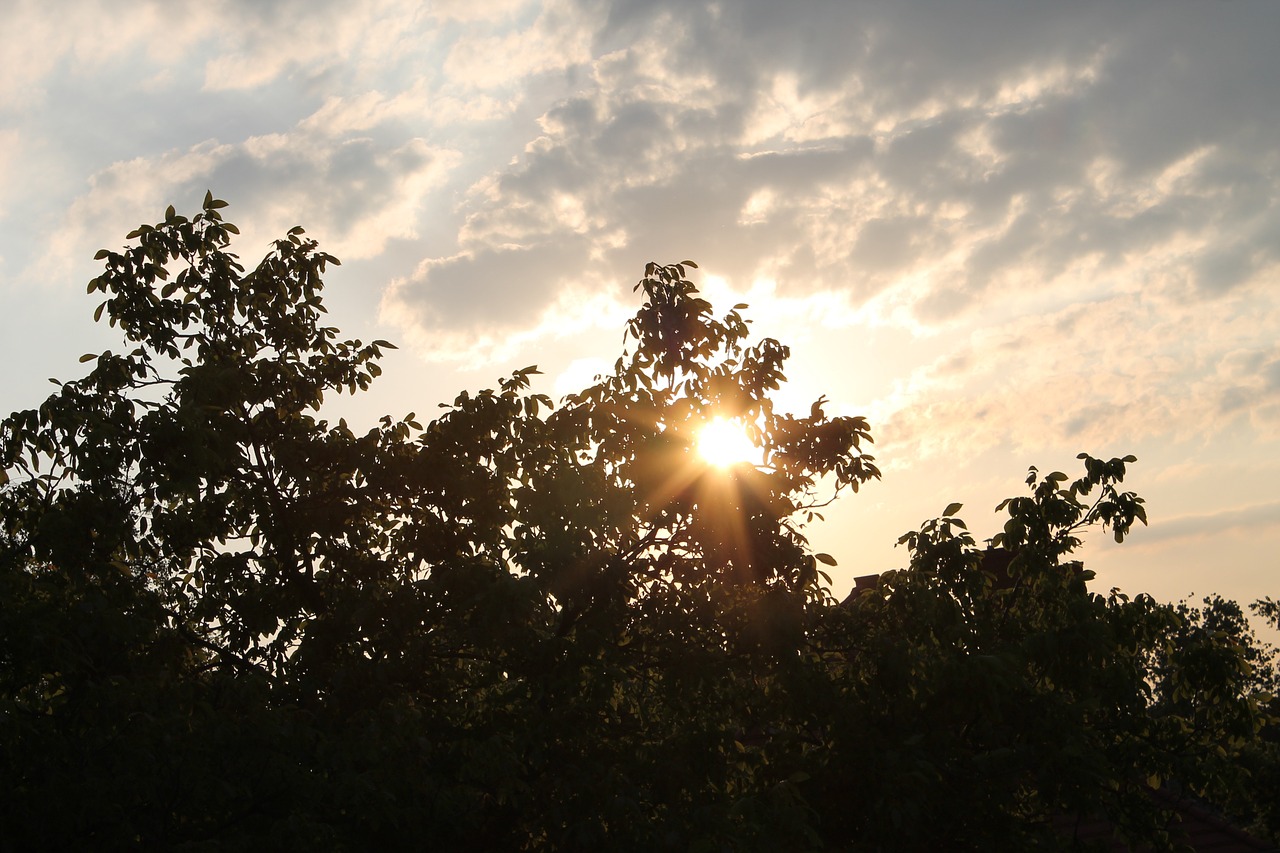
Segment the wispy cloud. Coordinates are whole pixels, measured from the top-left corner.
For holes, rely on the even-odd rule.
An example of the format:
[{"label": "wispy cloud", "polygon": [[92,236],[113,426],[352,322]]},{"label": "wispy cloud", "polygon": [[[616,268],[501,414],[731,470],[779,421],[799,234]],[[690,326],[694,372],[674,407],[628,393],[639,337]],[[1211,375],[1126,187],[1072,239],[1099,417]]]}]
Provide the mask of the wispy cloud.
[{"label": "wispy cloud", "polygon": [[255,252],[265,250],[269,241],[305,219],[308,230],[324,238],[327,250],[351,260],[379,255],[389,240],[415,238],[420,209],[427,195],[444,181],[459,158],[457,152],[432,148],[424,140],[412,139],[394,147],[367,137],[350,137],[335,141],[297,132],[250,137],[235,145],[210,140],[186,149],[114,163],[90,177],[90,189],[71,204],[60,227],[50,236],[47,250],[36,263],[45,276],[57,280],[68,262],[80,261],[86,241],[119,239],[135,223],[155,219],[165,198],[195,204],[208,187],[237,203],[230,214],[245,234],[243,241]]},{"label": "wispy cloud", "polygon": [[1254,504],[1212,513],[1189,514],[1153,522],[1149,530],[1143,533],[1142,542],[1153,544],[1188,539],[1201,540],[1217,536],[1229,531],[1242,530],[1253,531],[1280,526],[1280,501]]}]

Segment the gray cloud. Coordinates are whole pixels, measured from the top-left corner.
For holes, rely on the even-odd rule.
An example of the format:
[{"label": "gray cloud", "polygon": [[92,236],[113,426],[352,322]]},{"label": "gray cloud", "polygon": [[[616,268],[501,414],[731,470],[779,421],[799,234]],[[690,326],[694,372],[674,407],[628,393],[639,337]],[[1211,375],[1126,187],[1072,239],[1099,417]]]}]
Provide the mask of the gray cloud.
[{"label": "gray cloud", "polygon": [[[1056,346],[1094,354],[1113,381],[1096,385],[1108,423],[1135,423],[1134,399],[1165,412],[1177,398],[1266,420],[1273,402],[1261,378],[1212,372],[1230,350],[1266,351],[1280,240],[1280,91],[1272,85],[1280,64],[1270,43],[1280,7],[1255,4],[933,2],[590,0],[457,4],[421,14],[410,0],[387,0],[357,7],[338,3],[212,6],[166,30],[156,4],[111,61],[85,57],[0,78],[10,109],[33,109],[17,88],[61,92],[98,79],[146,78],[150,100],[131,87],[104,96],[90,123],[146,105],[146,120],[111,128],[112,150],[143,150],[97,163],[44,254],[93,253],[110,215],[154,217],[166,202],[214,188],[269,233],[300,221],[345,259],[380,257],[379,282],[394,281],[387,314],[430,358],[475,358],[473,341],[553,334],[555,316],[592,294],[625,300],[644,262],[691,257],[741,288],[770,278],[778,298],[845,308],[844,317],[944,334],[960,329],[1014,329],[1083,301],[1123,307],[1133,315],[1100,327],[1124,342],[1098,346],[1099,323],[1076,323],[1045,335]],[[923,369],[901,407],[943,405],[927,398],[938,386],[990,380],[989,347],[972,345],[953,374]],[[90,34],[70,32],[51,49],[57,57],[80,57]],[[1068,433],[1093,419],[1038,415]],[[1214,333],[1186,343],[1199,309]],[[1011,418],[1017,407],[993,396],[980,407]],[[5,251],[8,270],[23,266],[23,252]]]},{"label": "gray cloud", "polygon": [[[1232,7],[1234,14],[1189,4],[1089,5],[1062,10],[997,3],[938,4],[813,2],[797,8],[759,2],[714,5],[617,1],[582,14],[595,28],[591,76],[575,95],[548,105],[541,136],[467,202],[463,243],[473,249],[537,243],[548,253],[563,240],[562,276],[541,282],[542,298],[550,305],[560,284],[586,275],[628,281],[643,258],[694,254],[719,274],[742,278],[770,274],[785,295],[839,289],[862,301],[940,259],[951,258],[918,296],[916,315],[926,323],[946,322],[977,308],[993,293],[1052,280],[1085,256],[1118,270],[1126,259],[1191,237],[1214,244],[1177,249],[1199,293],[1209,296],[1246,284],[1275,257],[1264,241],[1276,230],[1268,190],[1277,183],[1274,135],[1280,96],[1262,83],[1275,69],[1260,20],[1280,17],[1260,7]],[[443,297],[437,322],[450,325],[450,300]],[[601,251],[573,256],[584,237]],[[490,320],[519,325],[521,313]],[[578,215],[562,215],[566,198]],[[441,283],[422,285],[440,297]]]},{"label": "gray cloud", "polygon": [[[503,326],[525,328],[537,325],[548,306],[546,282],[567,287],[566,268],[577,271],[574,266],[565,264],[564,245],[483,249],[482,251],[430,262],[402,287],[401,305],[423,325],[453,332],[460,330],[501,330]],[[585,251],[585,246],[579,245],[579,252]]]},{"label": "gray cloud", "polygon": [[[61,333],[71,368],[85,341],[62,320],[92,269],[76,265],[173,202],[186,213],[209,188],[232,203],[228,214],[246,233],[235,247],[250,261],[295,223],[348,263],[331,275],[338,324],[377,323],[362,312],[381,293],[383,336],[430,360],[501,370],[530,362],[587,365],[614,344],[644,262],[692,258],[703,264],[708,292],[752,302],[759,329],[796,345],[796,379],[873,418],[880,461],[905,484],[888,502],[909,506],[950,477],[966,491],[992,472],[1104,447],[1204,461],[1241,460],[1222,493],[1243,510],[1178,519],[1183,531],[1246,531],[1274,521],[1269,458],[1280,430],[1280,141],[1279,5],[1165,0],[1036,4],[1002,0],[718,0],[417,0],[234,2],[193,6],[174,16],[171,3],[139,0],[125,16],[97,0],[17,1],[1,28],[0,151],[0,283],[18,309],[0,313],[9,362],[24,363]],[[1207,507],[1221,494],[1184,480],[1176,506]],[[473,382],[433,368],[440,383]],[[886,525],[874,515],[866,541]]]},{"label": "gray cloud", "polygon": [[1165,542],[1193,538],[1203,538],[1219,535],[1229,530],[1242,529],[1256,530],[1280,525],[1280,501],[1250,505],[1217,513],[1191,514],[1152,523],[1149,531],[1144,532],[1143,539],[1145,543]]}]

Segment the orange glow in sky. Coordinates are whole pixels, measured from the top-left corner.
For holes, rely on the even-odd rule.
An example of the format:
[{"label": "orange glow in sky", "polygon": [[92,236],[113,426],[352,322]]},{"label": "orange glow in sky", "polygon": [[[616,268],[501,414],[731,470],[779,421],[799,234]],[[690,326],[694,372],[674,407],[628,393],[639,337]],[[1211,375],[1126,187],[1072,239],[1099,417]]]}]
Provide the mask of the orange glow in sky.
[{"label": "orange glow in sky", "polygon": [[726,467],[742,462],[752,462],[759,457],[760,452],[748,438],[741,424],[735,421],[717,417],[700,430],[698,440],[698,453],[707,462],[718,467]]}]

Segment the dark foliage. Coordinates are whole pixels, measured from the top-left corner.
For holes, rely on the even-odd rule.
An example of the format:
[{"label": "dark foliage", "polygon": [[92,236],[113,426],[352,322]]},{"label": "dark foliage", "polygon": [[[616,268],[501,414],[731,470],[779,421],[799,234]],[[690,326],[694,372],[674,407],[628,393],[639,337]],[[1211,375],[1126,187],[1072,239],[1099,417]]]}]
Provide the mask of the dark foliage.
[{"label": "dark foliage", "polygon": [[[1215,600],[1202,611],[1089,590],[1092,574],[1071,558],[1084,528],[1102,524],[1121,540],[1144,515],[1141,499],[1119,489],[1130,459],[1084,459],[1083,476],[1030,473],[1028,495],[1006,501],[997,552],[978,549],[953,507],[904,538],[911,566],[839,605],[802,531],[825,502],[878,476],[865,419],[827,416],[820,399],[804,417],[774,411],[788,349],[768,338],[750,346],[741,304],[719,319],[685,276],[690,263],[648,266],[637,288],[643,300],[614,371],[558,404],[528,389],[533,367],[455,401],[434,421],[387,417],[365,435],[318,418],[324,395],[367,388],[389,343],[344,341],[322,321],[321,274],[335,261],[295,228],[252,270],[226,249],[235,230],[209,195],[200,213],[136,229],[88,288],[107,297],[96,312],[124,333],[126,352],[85,355],[90,372],[0,426],[0,835],[12,849],[876,850],[1073,848],[1060,816],[1107,815],[1125,836],[1165,844],[1167,818],[1148,790],[1172,783],[1276,830],[1274,805],[1257,793],[1278,767],[1264,692],[1275,684],[1271,658],[1235,605]],[[745,424],[765,463],[714,469],[693,453],[698,429],[717,417]]]}]

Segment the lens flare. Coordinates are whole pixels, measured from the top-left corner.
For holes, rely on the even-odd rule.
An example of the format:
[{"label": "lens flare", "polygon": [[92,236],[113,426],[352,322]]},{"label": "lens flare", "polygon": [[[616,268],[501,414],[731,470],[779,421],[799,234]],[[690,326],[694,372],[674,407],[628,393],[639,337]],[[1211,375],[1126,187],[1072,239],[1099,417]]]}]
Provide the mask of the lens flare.
[{"label": "lens flare", "polygon": [[740,423],[725,418],[716,418],[700,430],[698,437],[698,453],[709,464],[719,467],[726,467],[745,462],[750,463],[760,456],[760,450],[754,446]]}]

